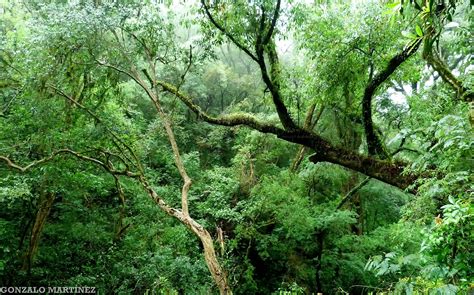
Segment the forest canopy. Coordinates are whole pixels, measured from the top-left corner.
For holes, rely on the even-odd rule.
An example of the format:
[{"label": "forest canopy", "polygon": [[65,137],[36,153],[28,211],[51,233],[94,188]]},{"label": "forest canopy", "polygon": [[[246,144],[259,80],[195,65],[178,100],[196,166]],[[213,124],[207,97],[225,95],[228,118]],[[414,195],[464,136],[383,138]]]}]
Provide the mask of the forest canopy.
[{"label": "forest canopy", "polygon": [[474,123],[473,4],[470,0],[357,0],[350,1],[256,0],[145,1],[131,0],[0,0],[0,286],[89,286],[104,294],[465,294],[474,291],[473,127]]}]

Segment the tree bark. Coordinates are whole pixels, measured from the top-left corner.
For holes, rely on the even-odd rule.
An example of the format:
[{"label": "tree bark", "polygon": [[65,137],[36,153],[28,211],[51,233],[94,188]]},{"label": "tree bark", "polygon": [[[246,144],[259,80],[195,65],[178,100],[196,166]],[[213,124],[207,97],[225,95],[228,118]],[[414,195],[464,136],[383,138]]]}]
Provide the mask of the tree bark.
[{"label": "tree bark", "polygon": [[204,257],[209,270],[214,281],[218,288],[221,295],[231,295],[232,292],[227,280],[227,275],[218,261],[214,246],[212,237],[206,229],[192,218],[189,216],[188,199],[188,195],[192,182],[191,178],[188,175],[180,154],[178,146],[171,125],[171,121],[169,117],[162,108],[159,97],[160,93],[157,87],[156,75],[152,61],[150,64],[152,89],[149,88],[136,71],[127,74],[134,79],[137,84],[143,88],[154,105],[163,123],[169,141],[171,146],[176,166],[183,180],[183,184],[181,194],[181,211],[176,210],[166,205],[163,200],[159,198],[155,191],[148,184],[144,177],[142,183],[151,196],[166,213],[177,218],[195,234],[201,241],[204,251]]},{"label": "tree bark", "polygon": [[286,141],[303,145],[316,152],[309,159],[312,163],[325,162],[337,164],[400,188],[405,189],[422,175],[402,174],[407,164],[395,161],[383,160],[368,156],[334,145],[314,132],[305,130],[300,128],[291,130],[286,130],[270,123],[261,121],[250,114],[244,113],[240,113],[213,117],[202,111],[200,107],[193,102],[191,98],[179,91],[172,85],[162,81],[156,82],[166,91],[175,95],[201,119],[212,124],[227,126],[233,126],[244,125],[261,132],[273,134]]},{"label": "tree bark", "polygon": [[433,67],[434,70],[439,74],[443,81],[449,84],[453,89],[461,100],[467,102],[474,102],[474,92],[471,90],[463,86],[461,82],[451,71],[448,66],[436,52],[432,48],[431,52],[424,54],[424,57],[428,64]]},{"label": "tree bark", "polygon": [[201,226],[192,226],[191,222],[190,228],[200,239],[202,243],[204,250],[204,257],[209,270],[215,282],[219,289],[220,295],[231,295],[232,291],[231,290],[227,280],[227,275],[221,266],[217,258],[215,249],[213,244],[213,240],[211,236],[208,231]]},{"label": "tree bark", "polygon": [[149,195],[162,210],[169,215],[176,218],[196,235],[200,240],[203,246],[204,252],[204,257],[208,268],[215,283],[219,289],[220,295],[231,295],[232,291],[227,280],[227,274],[221,266],[217,258],[212,238],[208,231],[201,225],[188,215],[183,214],[183,212],[170,207],[162,200],[153,188],[149,184],[147,180],[142,176],[139,180],[142,185],[148,193]]},{"label": "tree bark", "polygon": [[413,45],[406,48],[403,51],[391,58],[385,69],[371,79],[365,89],[362,104],[363,120],[369,155],[376,155],[382,158],[389,158],[389,156],[385,150],[381,141],[375,131],[372,118],[372,102],[375,92],[382,83],[388,79],[390,75],[394,73],[397,68],[405,61],[417,51],[421,43],[421,39],[418,39]]},{"label": "tree bark", "polygon": [[41,197],[39,206],[33,227],[31,231],[30,239],[27,252],[25,253],[23,263],[22,270],[30,271],[33,261],[34,257],[37,251],[41,235],[48,216],[52,207],[55,197],[55,195],[51,193],[47,193]]},{"label": "tree bark", "polygon": [[[320,107],[316,117],[313,123],[313,117],[316,106],[316,102],[310,105],[310,106],[307,113],[303,127],[303,129],[309,130],[313,130],[321,117],[322,114],[325,108],[324,105]],[[290,169],[294,172],[297,171],[308,149],[308,148],[304,146],[300,146],[296,155],[293,161]]]}]

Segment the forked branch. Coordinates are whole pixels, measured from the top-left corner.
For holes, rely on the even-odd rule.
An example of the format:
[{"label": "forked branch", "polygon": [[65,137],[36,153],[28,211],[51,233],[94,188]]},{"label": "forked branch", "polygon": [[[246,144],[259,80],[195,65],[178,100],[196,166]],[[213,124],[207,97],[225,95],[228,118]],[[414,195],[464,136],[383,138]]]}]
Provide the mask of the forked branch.
[{"label": "forked branch", "polygon": [[371,79],[365,89],[362,104],[363,119],[369,155],[377,155],[383,158],[388,158],[389,156],[383,147],[382,143],[375,130],[372,118],[372,103],[373,97],[377,89],[395,72],[398,67],[417,51],[423,39],[419,38],[415,42],[393,57],[390,60],[384,70],[381,71]]}]

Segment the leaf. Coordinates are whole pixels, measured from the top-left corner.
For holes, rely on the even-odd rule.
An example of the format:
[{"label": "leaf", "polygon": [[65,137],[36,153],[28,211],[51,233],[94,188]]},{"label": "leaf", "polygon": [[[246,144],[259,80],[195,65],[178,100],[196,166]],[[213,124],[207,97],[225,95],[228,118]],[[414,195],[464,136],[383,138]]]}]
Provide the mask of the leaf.
[{"label": "leaf", "polygon": [[416,25],[416,31],[417,35],[421,37],[423,36],[423,32],[420,26],[418,25]]},{"label": "leaf", "polygon": [[379,266],[379,270],[376,274],[376,276],[380,276],[386,274],[389,268],[389,265],[387,260],[384,260]]},{"label": "leaf", "polygon": [[412,2],[414,3],[414,5],[417,10],[422,10],[422,8],[418,3],[416,0]]},{"label": "leaf", "polygon": [[452,144],[453,146],[454,140],[450,139],[448,140],[444,143],[444,149],[445,149],[451,146]]},{"label": "leaf", "polygon": [[416,35],[410,32],[406,31],[402,31],[402,36],[410,39],[416,39],[417,37]]},{"label": "leaf", "polygon": [[396,253],[392,252],[390,252],[386,254],[385,257],[387,258],[391,258],[395,257]]},{"label": "leaf", "polygon": [[455,203],[456,205],[456,203],[452,196],[449,196],[448,199],[450,203],[454,205]]}]

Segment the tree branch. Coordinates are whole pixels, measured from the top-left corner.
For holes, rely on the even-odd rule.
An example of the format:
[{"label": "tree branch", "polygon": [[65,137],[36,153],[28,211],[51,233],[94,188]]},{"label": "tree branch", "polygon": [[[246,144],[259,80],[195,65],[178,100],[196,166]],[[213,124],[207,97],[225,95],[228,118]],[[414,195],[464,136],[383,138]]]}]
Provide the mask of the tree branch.
[{"label": "tree branch", "polygon": [[187,96],[176,88],[176,87],[168,83],[161,81],[157,81],[157,84],[161,86],[163,90],[169,92],[177,97],[192,111],[201,119],[209,123],[226,126],[232,126],[245,125],[259,131],[265,133],[280,134],[284,132],[284,130],[274,125],[263,122],[259,120],[252,115],[247,113],[241,113],[221,116],[217,117],[213,117],[204,112],[200,107],[193,102],[191,98]]},{"label": "tree branch", "polygon": [[281,0],[277,0],[276,6],[274,11],[271,23],[266,35],[265,36],[262,41],[262,44],[268,44],[273,34],[279,15],[281,3]]},{"label": "tree branch", "polygon": [[[324,105],[321,105],[315,119],[313,120],[314,112],[316,107],[316,103],[312,103],[308,109],[303,127],[304,130],[308,130],[309,131],[314,130],[315,127],[321,117],[325,107]],[[294,172],[297,171],[308,149],[308,147],[304,146],[300,146],[300,147],[293,161],[290,169]]]},{"label": "tree branch", "polygon": [[270,43],[266,46],[268,54],[270,66],[270,77],[268,74],[263,53],[258,52],[259,61],[259,65],[261,70],[262,77],[264,81],[271,93],[273,102],[275,106],[277,113],[282,124],[285,129],[300,129],[293,121],[285,105],[281,96],[280,88],[281,74],[281,70],[279,61],[274,42],[270,40]]},{"label": "tree branch", "polygon": [[336,208],[336,210],[338,210],[356,193],[364,186],[368,183],[371,178],[369,177],[367,177],[357,185],[350,190],[343,198],[339,204]]},{"label": "tree branch", "polygon": [[449,69],[449,68],[446,64],[436,52],[432,51],[432,52],[426,55],[425,58],[428,64],[433,67],[434,70],[439,74],[443,81],[449,84],[456,92],[458,96],[462,101],[469,102],[474,102],[474,92],[471,90],[463,86],[461,82]]},{"label": "tree branch", "polygon": [[316,151],[309,159],[312,163],[324,162],[328,162],[340,165],[397,187],[404,189],[413,183],[419,176],[417,175],[404,175],[405,163],[386,161],[359,154],[353,151],[335,146],[325,139],[311,131],[302,129],[292,130],[286,130],[276,126],[260,121],[250,114],[237,114],[218,117],[212,117],[201,110],[200,107],[193,103],[191,99],[171,85],[165,82],[157,81],[157,85],[160,85],[166,91],[177,96],[183,103],[201,119],[212,124],[227,126],[234,126],[243,125],[259,131],[263,133],[268,133],[276,135],[277,137],[289,142],[300,144]]},{"label": "tree branch", "polygon": [[[255,47],[256,51],[256,56],[247,48],[237,41],[235,37],[231,34],[221,25],[216,21],[210,12],[204,0],[200,0],[205,12],[212,24],[226,36],[239,48],[252,58],[259,65],[261,72],[263,81],[270,91],[278,115],[282,124],[285,129],[296,129],[298,128],[292,120],[286,107],[283,102],[280,92],[280,88],[281,72],[277,54],[274,42],[271,41],[274,30],[279,14],[281,1],[278,0],[268,30],[265,35],[265,11],[263,5],[261,8],[262,10]],[[270,76],[268,72],[265,61],[265,52],[267,49],[270,63]]]},{"label": "tree branch", "polygon": [[[104,123],[102,119],[86,107],[80,103],[60,89],[53,85],[47,85],[54,90],[60,95],[67,99],[82,110],[88,114],[98,122],[103,124],[106,130],[112,137],[113,142],[122,154],[126,157],[129,162],[137,168],[143,173],[143,168],[140,161],[138,157],[132,148],[127,144]],[[134,161],[130,160],[127,156],[123,149],[120,145],[122,145],[130,154],[133,157]]]},{"label": "tree branch", "polygon": [[[171,121],[167,114],[166,114],[161,106],[159,98],[159,94],[158,89],[155,88],[155,96],[150,98],[153,102],[158,113],[162,121],[170,143],[173,152],[175,163],[182,178],[183,184],[181,194],[181,208],[184,215],[188,217],[189,216],[188,201],[188,195],[192,182],[191,178],[188,175],[180,154],[178,146],[175,138],[174,133],[171,127]],[[157,85],[156,76],[154,74],[154,84]]]},{"label": "tree branch", "polygon": [[389,156],[384,149],[380,139],[376,134],[372,119],[372,100],[376,90],[378,89],[380,85],[388,79],[390,75],[394,73],[397,68],[405,61],[416,52],[420,45],[422,40],[420,37],[416,42],[411,45],[406,47],[403,51],[394,56],[388,63],[385,69],[377,74],[369,83],[365,89],[362,104],[363,119],[369,155],[377,155],[387,159]]},{"label": "tree branch", "polygon": [[33,162],[25,166],[23,166],[16,164],[9,158],[4,156],[0,156],[0,160],[3,160],[7,166],[23,173],[39,165],[43,164],[52,160],[56,157],[63,154],[68,154],[72,155],[77,158],[82,160],[91,162],[100,166],[110,173],[114,175],[123,175],[131,177],[137,177],[141,174],[132,172],[128,170],[117,170],[107,163],[103,162],[98,159],[84,155],[75,151],[68,149],[62,149],[55,151],[49,156]]},{"label": "tree branch", "polygon": [[205,0],[201,0],[201,3],[204,9],[205,13],[213,25],[227,37],[231,40],[233,44],[243,51],[252,59],[257,62],[258,62],[258,60],[256,56],[247,48],[239,42],[238,42],[236,38],[231,34],[221,25],[216,21],[212,15],[209,10],[209,7],[206,5]]}]

